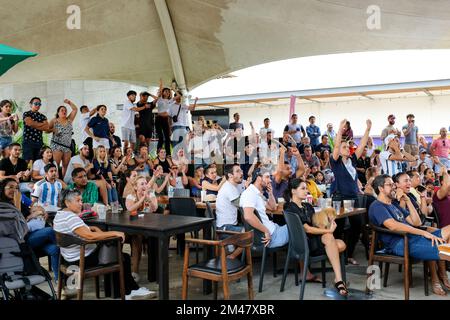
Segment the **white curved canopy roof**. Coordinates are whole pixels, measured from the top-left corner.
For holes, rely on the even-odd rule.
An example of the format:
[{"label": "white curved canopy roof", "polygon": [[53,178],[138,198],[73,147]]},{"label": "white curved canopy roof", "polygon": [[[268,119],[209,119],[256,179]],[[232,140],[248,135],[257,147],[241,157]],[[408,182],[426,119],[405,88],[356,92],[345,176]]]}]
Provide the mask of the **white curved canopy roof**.
[{"label": "white curved canopy roof", "polygon": [[51,80],[67,80],[78,79],[122,81],[147,85],[157,85],[161,76],[166,83],[176,79],[181,88],[184,82],[188,90],[222,74],[267,62],[306,56],[336,53],[381,50],[450,48],[450,1],[444,0],[425,1],[415,0],[380,1],[381,17],[381,30],[369,30],[366,24],[368,17],[367,8],[374,4],[374,0],[127,0],[75,0],[81,11],[81,30],[70,30],[65,26],[69,16],[66,12],[68,6],[74,4],[74,0],[1,0],[0,5],[0,42],[24,50],[38,52],[38,56],[16,66],[0,78],[0,83],[18,83]]}]

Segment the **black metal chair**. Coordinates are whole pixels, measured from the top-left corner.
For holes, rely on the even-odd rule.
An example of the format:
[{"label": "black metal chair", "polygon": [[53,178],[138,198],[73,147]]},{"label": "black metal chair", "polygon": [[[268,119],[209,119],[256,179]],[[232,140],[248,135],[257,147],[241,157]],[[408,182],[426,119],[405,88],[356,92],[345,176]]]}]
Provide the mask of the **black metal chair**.
[{"label": "black metal chair", "polygon": [[[253,244],[251,250],[254,252],[262,254],[262,258],[260,274],[259,281],[258,292],[262,292],[267,254],[272,254],[273,262],[273,277],[277,277],[277,252],[286,249],[287,245],[279,247],[271,248],[266,247],[262,242],[262,239],[265,235],[260,231],[254,228],[249,224],[246,221],[244,217],[244,211],[242,207],[238,207],[238,211],[241,217],[246,232],[250,231],[254,231],[254,239]],[[258,212],[255,209],[254,212],[258,219],[261,221],[261,219]]]},{"label": "black metal chair", "polygon": [[[187,216],[198,217],[200,216],[196,206],[195,200],[191,198],[177,197],[169,198],[169,206],[170,214],[173,215]],[[181,234],[177,236],[177,250],[178,254],[183,255],[184,251],[185,235]],[[199,247],[196,243],[196,261],[198,264],[199,258]],[[198,231],[195,231],[191,236],[198,238]]]},{"label": "black metal chair", "polygon": [[[307,236],[302,224],[300,218],[296,213],[285,211],[284,216],[289,232],[289,240],[288,251],[281,284],[280,292],[283,292],[288,271],[289,263],[291,260],[295,260],[295,282],[298,286],[298,263],[302,260],[304,264],[302,278],[302,282],[300,290],[300,300],[303,300],[306,283],[306,277],[309,265],[312,263],[321,262],[322,288],[326,288],[326,262],[328,258],[325,254],[317,256],[310,256]],[[340,259],[343,278],[343,281],[346,282],[345,263],[342,252]]]}]

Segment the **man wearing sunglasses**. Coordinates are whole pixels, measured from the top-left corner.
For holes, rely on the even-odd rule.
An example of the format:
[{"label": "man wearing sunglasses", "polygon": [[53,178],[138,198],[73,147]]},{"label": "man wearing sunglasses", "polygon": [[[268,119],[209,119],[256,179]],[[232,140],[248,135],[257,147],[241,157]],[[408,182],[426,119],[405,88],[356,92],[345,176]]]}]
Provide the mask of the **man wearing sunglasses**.
[{"label": "man wearing sunglasses", "polygon": [[440,172],[441,166],[441,164],[447,168],[448,170],[450,167],[450,162],[448,158],[449,157],[450,145],[450,139],[447,138],[447,131],[445,127],[444,127],[440,129],[440,137],[434,140],[431,146],[431,151],[432,155],[438,158],[439,162],[435,164],[435,172]]},{"label": "man wearing sunglasses", "polygon": [[42,132],[44,131],[48,132],[49,128],[47,118],[45,115],[39,112],[42,104],[41,99],[37,97],[33,97],[30,101],[30,105],[31,109],[23,114],[24,125],[23,146],[23,156],[24,160],[29,161],[34,161],[38,159],[40,155],[40,151],[43,145],[43,141]]}]

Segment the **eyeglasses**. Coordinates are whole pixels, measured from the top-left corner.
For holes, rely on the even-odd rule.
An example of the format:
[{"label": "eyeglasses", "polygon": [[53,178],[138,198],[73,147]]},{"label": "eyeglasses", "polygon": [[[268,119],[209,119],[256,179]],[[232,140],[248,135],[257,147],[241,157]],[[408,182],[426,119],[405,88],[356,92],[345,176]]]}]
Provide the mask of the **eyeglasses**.
[{"label": "eyeglasses", "polygon": [[384,186],[388,186],[392,188],[393,187],[396,185],[393,183],[385,183]]},{"label": "eyeglasses", "polygon": [[442,140],[443,144],[443,146],[446,146],[446,144],[445,140]]},{"label": "eyeglasses", "polygon": [[36,106],[41,106],[42,105],[41,102],[34,102],[33,105]]}]

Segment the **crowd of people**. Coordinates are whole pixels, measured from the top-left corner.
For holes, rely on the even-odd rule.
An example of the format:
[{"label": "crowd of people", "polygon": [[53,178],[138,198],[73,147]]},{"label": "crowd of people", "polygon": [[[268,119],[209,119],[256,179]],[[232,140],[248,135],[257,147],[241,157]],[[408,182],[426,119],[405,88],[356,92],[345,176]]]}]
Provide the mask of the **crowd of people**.
[{"label": "crowd of people", "polygon": [[[338,293],[345,296],[348,292],[340,270],[339,253],[347,249],[348,263],[358,264],[353,255],[361,234],[362,223],[360,215],[349,218],[348,243],[338,239],[344,226],[335,221],[329,230],[314,227],[311,220],[320,197],[331,197],[335,200],[352,200],[365,193],[370,200],[369,217],[371,222],[395,230],[403,230],[417,236],[411,238],[410,253],[413,257],[429,260],[434,293],[443,295],[450,286],[443,263],[439,263],[435,243],[446,242],[450,236],[450,179],[448,175],[450,143],[446,128],[441,128],[439,137],[430,143],[420,135],[412,114],[407,116],[406,123],[400,130],[395,127],[395,115],[388,115],[388,124],[381,133],[383,145],[375,146],[371,134],[372,122],[367,119],[365,132],[357,145],[348,119],[341,120],[336,132],[330,122],[322,133],[316,122],[316,116],[309,116],[309,126],[303,127],[294,113],[278,138],[267,117],[258,131],[250,120],[251,135],[245,136],[239,113],[233,115],[234,120],[225,130],[216,121],[208,122],[202,117],[194,120],[191,131],[190,112],[196,109],[197,98],[192,105],[185,104],[182,91],[163,87],[162,82],[157,94],[128,92],[119,124],[112,123],[107,118],[108,106],[79,107],[67,98],[51,120],[41,112],[42,102],[37,96],[30,99],[30,109],[23,114],[23,141],[21,145],[12,139],[18,130],[19,115],[13,113],[11,101],[0,101],[0,146],[3,158],[0,162],[0,199],[13,204],[27,220],[29,228],[27,239],[30,246],[44,250],[51,258],[53,269],[57,278],[57,258],[60,253],[69,262],[80,260],[76,250],[62,250],[59,254],[53,230],[46,222],[48,207],[60,207],[52,225],[55,230],[91,239],[100,239],[109,235],[96,228],[87,227],[78,216],[85,204],[102,203],[107,206],[117,206],[125,210],[164,213],[165,205],[158,202],[158,196],[169,194],[172,189],[188,189],[192,197],[200,197],[203,191],[216,202],[217,227],[224,230],[241,231],[237,207],[242,207],[244,220],[264,234],[263,242],[270,247],[284,246],[289,240],[287,226],[273,221],[265,211],[275,209],[278,202],[284,202],[284,209],[298,214],[315,252],[328,254],[335,273],[335,283]],[[129,274],[126,278],[127,296],[132,297],[149,297],[149,290],[137,286],[143,238],[130,235],[131,256],[124,259]],[[401,241],[393,235],[383,241],[394,252],[402,255]],[[98,263],[96,247],[86,252],[90,264]],[[158,141],[156,158],[152,159],[149,148],[155,135]],[[428,224],[427,219],[437,208],[439,225]],[[79,127],[82,139],[73,144],[74,127]],[[50,146],[44,146],[43,132],[51,133]],[[121,139],[115,134],[117,125],[121,128]],[[228,256],[235,259],[241,252],[235,251]],[[402,146],[399,139],[403,134],[405,142]],[[79,110],[79,124],[74,124]],[[424,225],[425,229],[415,228]]]}]

